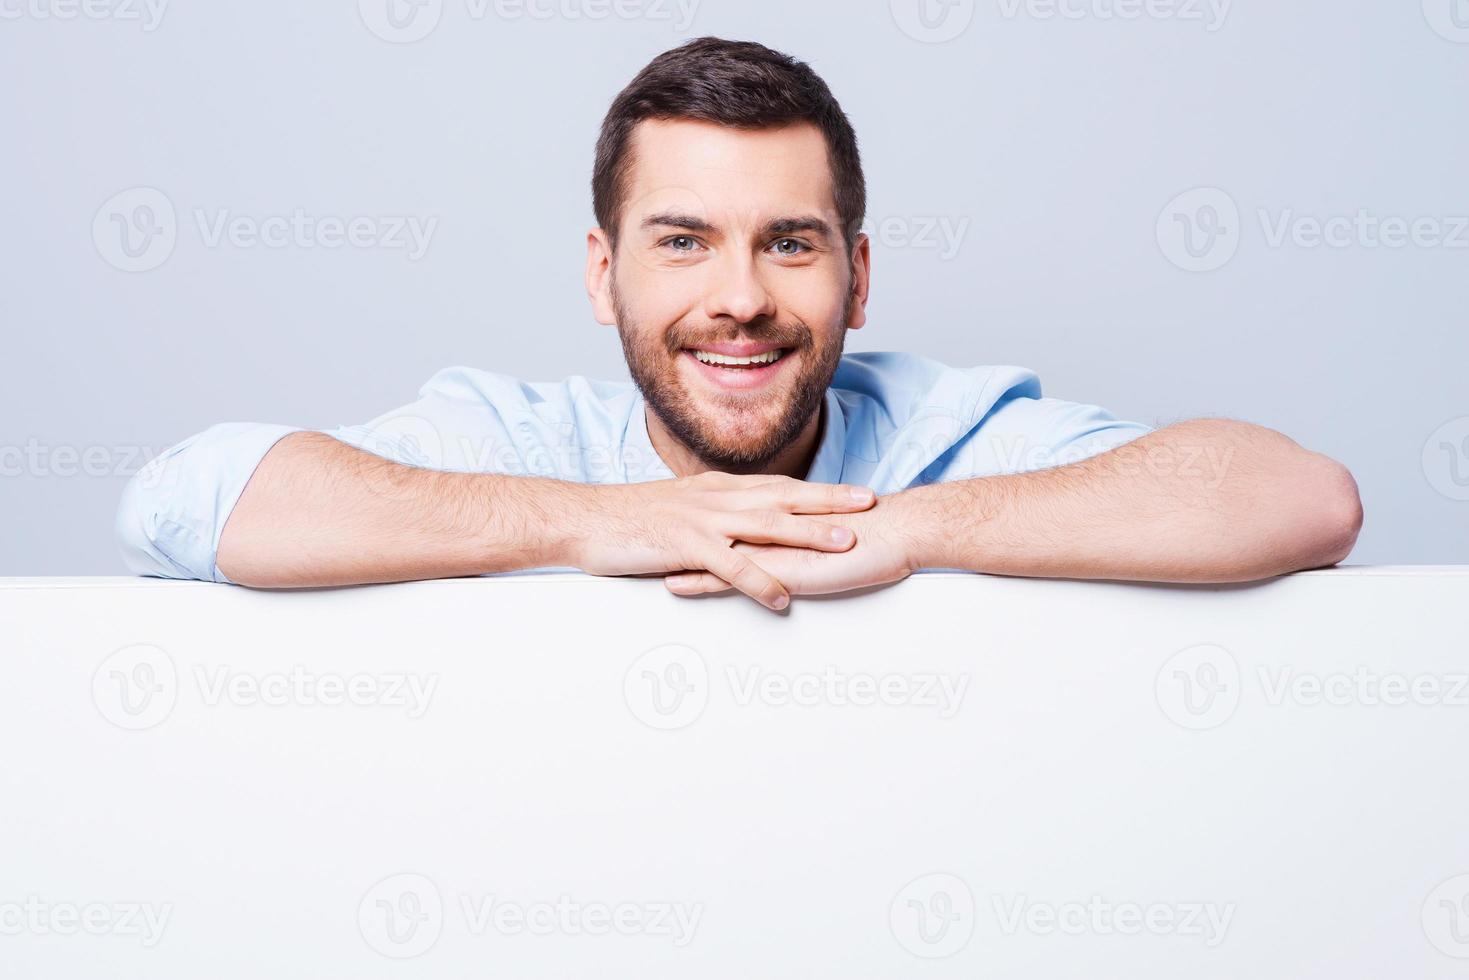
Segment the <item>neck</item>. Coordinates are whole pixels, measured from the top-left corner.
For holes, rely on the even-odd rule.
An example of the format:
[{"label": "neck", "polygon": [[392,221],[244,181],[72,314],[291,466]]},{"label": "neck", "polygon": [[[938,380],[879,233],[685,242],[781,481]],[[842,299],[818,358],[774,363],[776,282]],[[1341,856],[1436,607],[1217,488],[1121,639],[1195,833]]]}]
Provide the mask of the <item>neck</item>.
[{"label": "neck", "polygon": [[[825,405],[824,398],[821,406],[806,423],[798,437],[767,464],[757,467],[725,470],[730,473],[779,475],[802,479],[807,475],[813,462],[823,428]],[[644,408],[645,421],[651,444],[664,463],[679,478],[693,476],[714,469],[694,454],[668,430],[645,403]]]}]

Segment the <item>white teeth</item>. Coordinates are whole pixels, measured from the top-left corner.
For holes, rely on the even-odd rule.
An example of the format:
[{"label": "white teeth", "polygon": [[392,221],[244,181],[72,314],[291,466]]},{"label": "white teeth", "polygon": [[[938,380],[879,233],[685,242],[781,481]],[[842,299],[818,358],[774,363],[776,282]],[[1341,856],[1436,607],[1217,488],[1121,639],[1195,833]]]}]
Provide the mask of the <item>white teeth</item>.
[{"label": "white teeth", "polygon": [[773,363],[785,354],[783,350],[774,350],[760,354],[744,357],[736,357],[698,350],[693,350],[694,356],[702,362],[713,365],[752,365]]}]

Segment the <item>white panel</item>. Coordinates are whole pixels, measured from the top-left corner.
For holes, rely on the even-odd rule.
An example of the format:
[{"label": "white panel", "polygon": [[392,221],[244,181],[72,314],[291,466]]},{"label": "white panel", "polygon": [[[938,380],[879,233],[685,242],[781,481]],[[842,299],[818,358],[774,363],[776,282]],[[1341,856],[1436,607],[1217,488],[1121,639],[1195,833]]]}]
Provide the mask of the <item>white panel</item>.
[{"label": "white panel", "polygon": [[1251,587],[1175,588],[931,574],[861,596],[797,601],[783,616],[738,597],[676,599],[656,581],[537,575],[297,593],[127,579],[0,579],[0,976],[34,978],[415,977],[891,977],[1344,978],[1462,976],[1469,963],[1469,767],[1469,659],[1464,650],[1469,568],[1397,568],[1310,573]]}]

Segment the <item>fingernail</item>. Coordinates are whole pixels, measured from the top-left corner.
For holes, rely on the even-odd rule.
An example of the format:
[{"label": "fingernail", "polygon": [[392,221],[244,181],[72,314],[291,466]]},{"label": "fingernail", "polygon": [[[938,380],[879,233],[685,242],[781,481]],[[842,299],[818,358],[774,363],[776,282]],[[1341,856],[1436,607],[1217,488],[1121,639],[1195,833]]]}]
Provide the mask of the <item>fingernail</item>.
[{"label": "fingernail", "polygon": [[851,488],[850,493],[853,500],[857,502],[864,503],[869,502],[873,497],[873,490],[866,488]]},{"label": "fingernail", "polygon": [[848,544],[852,540],[853,533],[850,529],[843,527],[834,527],[830,529],[830,537],[833,543],[840,545]]},{"label": "fingernail", "polygon": [[773,608],[777,610],[781,610],[785,608],[789,605],[790,600],[788,596],[783,595],[774,600],[773,604]]}]

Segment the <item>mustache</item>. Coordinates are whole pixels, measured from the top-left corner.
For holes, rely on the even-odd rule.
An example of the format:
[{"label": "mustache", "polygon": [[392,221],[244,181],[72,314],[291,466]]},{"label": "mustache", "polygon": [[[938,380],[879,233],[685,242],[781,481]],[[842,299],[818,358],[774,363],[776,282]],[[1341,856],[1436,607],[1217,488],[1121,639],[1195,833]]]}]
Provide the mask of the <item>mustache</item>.
[{"label": "mustache", "polygon": [[746,341],[756,343],[771,343],[783,348],[804,349],[812,346],[812,334],[810,328],[799,320],[786,324],[780,324],[770,319],[762,318],[745,324],[737,324],[722,330],[717,327],[701,329],[678,326],[670,330],[665,336],[668,352],[673,355],[684,349],[702,347],[714,344]]}]

